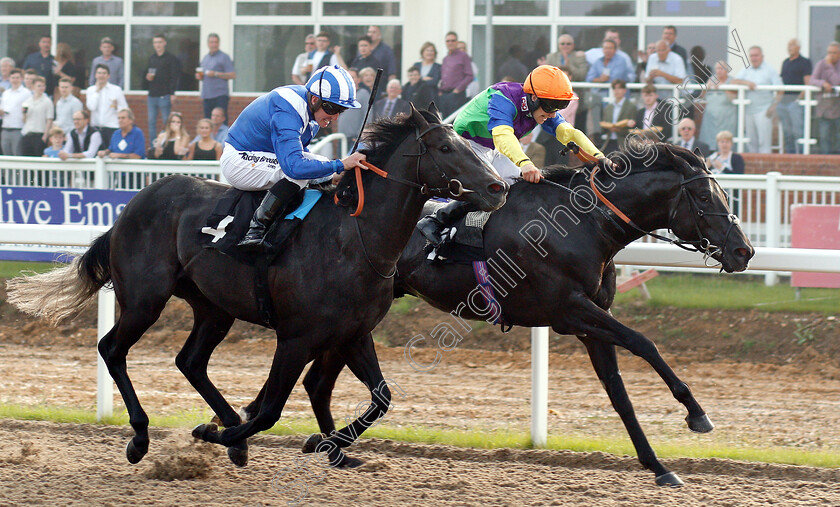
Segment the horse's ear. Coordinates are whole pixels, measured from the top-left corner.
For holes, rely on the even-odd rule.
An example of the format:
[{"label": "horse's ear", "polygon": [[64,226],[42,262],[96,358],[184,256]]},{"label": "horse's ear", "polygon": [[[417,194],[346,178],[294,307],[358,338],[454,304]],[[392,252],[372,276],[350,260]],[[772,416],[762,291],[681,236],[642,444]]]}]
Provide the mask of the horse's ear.
[{"label": "horse's ear", "polygon": [[422,130],[428,127],[428,122],[423,116],[415,107],[413,103],[409,103],[411,111],[411,116],[416,125]]},{"label": "horse's ear", "polygon": [[429,104],[428,109],[428,111],[435,116],[442,122],[442,117],[434,101],[433,101]]}]

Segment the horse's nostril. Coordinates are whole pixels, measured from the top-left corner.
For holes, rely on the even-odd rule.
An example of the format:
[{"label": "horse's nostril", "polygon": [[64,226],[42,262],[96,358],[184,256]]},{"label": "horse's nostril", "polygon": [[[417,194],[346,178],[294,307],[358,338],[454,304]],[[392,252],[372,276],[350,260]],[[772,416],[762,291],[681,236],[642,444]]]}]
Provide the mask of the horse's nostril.
[{"label": "horse's nostril", "polygon": [[490,192],[495,194],[496,193],[502,192],[504,189],[504,185],[500,183],[493,183],[488,186],[488,188]]},{"label": "horse's nostril", "polygon": [[749,250],[745,248],[739,248],[735,250],[737,254],[742,257],[748,257],[749,255]]}]

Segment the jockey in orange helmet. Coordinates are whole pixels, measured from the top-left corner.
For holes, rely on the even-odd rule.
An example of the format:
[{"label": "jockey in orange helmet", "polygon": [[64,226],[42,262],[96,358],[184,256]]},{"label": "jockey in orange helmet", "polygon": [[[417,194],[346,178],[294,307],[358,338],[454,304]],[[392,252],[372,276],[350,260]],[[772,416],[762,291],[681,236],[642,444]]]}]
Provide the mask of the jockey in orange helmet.
[{"label": "jockey in orange helmet", "polygon": [[[559,113],[572,100],[578,99],[566,74],[557,67],[542,65],[533,70],[522,83],[503,82],[493,85],[473,98],[457,116],[454,125],[456,132],[468,139],[475,153],[494,167],[501,177],[509,182],[518,177],[532,183],[538,183],[542,176],[540,171],[525,154],[519,141],[539,124],[545,132],[554,135],[563,145],[573,141],[586,152],[595,156],[601,164],[611,164],[586,136],[566,121]],[[441,231],[475,208],[464,202],[454,201],[441,208],[434,214],[423,218],[418,224],[418,228],[429,241],[437,247],[442,242]]]}]

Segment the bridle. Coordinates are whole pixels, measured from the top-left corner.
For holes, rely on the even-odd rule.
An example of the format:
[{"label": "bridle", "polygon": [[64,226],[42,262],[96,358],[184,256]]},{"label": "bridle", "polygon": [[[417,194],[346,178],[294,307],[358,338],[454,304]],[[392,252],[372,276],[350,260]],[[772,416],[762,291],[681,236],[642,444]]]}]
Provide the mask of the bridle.
[{"label": "bridle", "polygon": [[[589,164],[595,164],[590,173],[588,179],[589,186],[598,199],[617,215],[622,221],[640,233],[671,244],[688,251],[694,251],[704,255],[704,262],[708,267],[708,259],[717,254],[724,252],[731,232],[740,222],[736,215],[729,213],[704,211],[698,204],[695,196],[687,190],[686,185],[695,181],[703,179],[710,179],[720,189],[719,183],[715,180],[712,174],[707,172],[697,174],[688,178],[682,177],[680,184],[680,193],[669,211],[667,229],[673,231],[672,224],[679,209],[679,205],[684,196],[688,202],[695,231],[698,239],[692,240],[672,239],[643,229],[637,225],[602,194],[595,184],[595,175],[600,168],[595,157],[585,152],[575,145],[562,150],[566,152],[573,151],[582,162]],[[729,223],[722,246],[714,245],[700,230],[699,220],[706,216],[722,216],[728,218]],[[647,171],[634,171],[638,173]]]},{"label": "bridle", "polygon": [[[403,154],[404,157],[417,157],[416,172],[416,182],[395,176],[366,161],[361,162],[366,168],[384,179],[393,181],[410,187],[419,191],[421,195],[436,196],[442,197],[447,196],[457,197],[475,191],[464,188],[463,184],[457,178],[448,178],[423,140],[424,136],[435,129],[450,126],[442,123],[435,123],[422,130],[415,128],[415,140],[420,146],[418,153]],[[445,186],[431,187],[426,183],[419,184],[422,158],[428,154],[438,172],[441,182],[445,182]],[[396,264],[390,274],[383,274],[376,268],[367,252],[358,221],[354,220],[355,226],[365,259],[377,275],[384,279],[389,279],[394,277],[397,271]],[[362,180],[361,169],[355,168],[355,176],[359,195],[357,209],[350,215],[357,218],[361,213],[364,206],[364,190]],[[338,204],[339,200],[337,194],[334,201]]]}]

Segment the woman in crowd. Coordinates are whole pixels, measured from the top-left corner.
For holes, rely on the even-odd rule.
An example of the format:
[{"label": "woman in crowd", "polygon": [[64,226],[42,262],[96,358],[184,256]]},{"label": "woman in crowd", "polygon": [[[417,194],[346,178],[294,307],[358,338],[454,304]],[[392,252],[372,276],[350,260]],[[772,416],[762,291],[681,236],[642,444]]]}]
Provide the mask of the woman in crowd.
[{"label": "woman in crowd", "polygon": [[57,43],[53,70],[56,82],[63,78],[67,78],[71,80],[74,87],[78,89],[80,85],[78,78],[78,70],[75,64],[71,48],[69,44],[64,42]]},{"label": "woman in crowd", "polygon": [[178,160],[188,153],[189,134],[183,126],[183,119],[181,113],[176,112],[172,112],[167,119],[166,126],[163,132],[160,133],[154,141],[149,158],[153,158],[163,160]]},{"label": "woman in crowd", "polygon": [[734,132],[737,127],[737,108],[732,102],[737,92],[718,90],[720,85],[727,84],[730,80],[727,67],[719,61],[715,66],[715,75],[706,84],[704,95],[706,103],[699,135],[699,140],[710,146],[714,146],[718,133],[722,131]]},{"label": "woman in crowd", "polygon": [[219,160],[222,153],[222,145],[211,136],[213,124],[210,120],[205,118],[198,121],[197,126],[197,132],[199,139],[189,145],[188,152],[184,160]]},{"label": "woman in crowd", "polygon": [[[715,174],[743,174],[745,171],[745,163],[742,156],[732,151],[733,143],[733,135],[730,131],[724,130],[716,134],[716,139],[718,150],[710,155],[706,161],[711,172]],[[740,197],[738,189],[732,191],[731,203],[730,207],[733,214],[739,215],[739,203]]]},{"label": "woman in crowd", "polygon": [[438,83],[441,77],[441,64],[436,62],[437,54],[437,50],[432,42],[425,42],[420,49],[421,60],[413,65],[420,69],[421,79],[429,84],[437,94],[437,89]]}]

